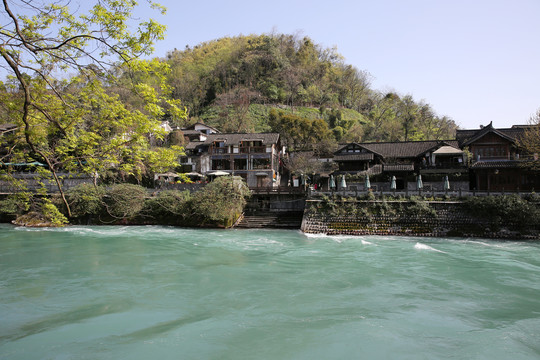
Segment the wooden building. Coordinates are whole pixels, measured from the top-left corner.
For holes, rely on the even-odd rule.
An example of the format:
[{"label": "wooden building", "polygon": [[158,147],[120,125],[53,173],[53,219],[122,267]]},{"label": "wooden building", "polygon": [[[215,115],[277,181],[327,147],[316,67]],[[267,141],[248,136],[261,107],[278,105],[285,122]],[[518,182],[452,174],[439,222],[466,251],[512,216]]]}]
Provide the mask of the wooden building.
[{"label": "wooden building", "polygon": [[459,148],[456,140],[450,140],[442,141],[435,140],[431,141],[386,142],[372,143],[350,143],[343,146],[334,153],[333,161],[337,163],[340,169],[333,174],[369,175],[377,177],[384,183],[394,175],[396,179],[396,186],[398,190],[413,186],[408,184],[414,183],[417,175],[424,175],[440,181],[445,175],[463,173],[466,178],[467,170],[463,151]]},{"label": "wooden building", "polygon": [[186,151],[189,162],[192,166],[190,170],[199,172],[206,175],[211,175],[218,171],[229,173],[244,178],[249,187],[272,187],[280,185],[281,172],[280,159],[283,151],[278,133],[213,133],[208,135],[203,142],[190,142],[186,147]]},{"label": "wooden building", "polygon": [[529,166],[532,154],[525,154],[519,145],[519,139],[526,130],[527,126],[515,125],[511,128],[495,129],[491,123],[476,130],[457,130],[456,137],[461,148],[468,150],[472,157],[470,169],[471,173],[470,180],[470,190],[491,191],[529,191],[540,188],[540,180],[539,173]]}]

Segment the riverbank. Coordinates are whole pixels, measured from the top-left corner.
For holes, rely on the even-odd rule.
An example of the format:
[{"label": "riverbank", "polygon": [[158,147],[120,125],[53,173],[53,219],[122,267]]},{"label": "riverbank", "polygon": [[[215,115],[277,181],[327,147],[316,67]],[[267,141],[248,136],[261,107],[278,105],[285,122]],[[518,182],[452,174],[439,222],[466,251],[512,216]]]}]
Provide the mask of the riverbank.
[{"label": "riverbank", "polygon": [[[217,181],[203,191],[195,192],[171,190],[156,192],[132,185],[121,184],[106,188],[85,185],[68,193],[73,216],[69,218],[70,224],[87,225],[164,225],[195,228],[255,228],[298,229],[309,234],[350,235],[375,235],[496,238],[501,239],[540,239],[540,197],[534,193],[490,196],[447,196],[439,197],[394,195],[369,193],[358,196],[346,197],[340,194],[308,193],[248,193],[246,189],[240,189],[233,179],[225,182]],[[67,217],[61,201],[52,197],[33,200],[35,210],[17,215],[0,213],[0,221],[13,223],[20,226],[62,226],[67,223]],[[2,201],[4,208],[22,209],[16,202],[10,203],[8,198]]]}]

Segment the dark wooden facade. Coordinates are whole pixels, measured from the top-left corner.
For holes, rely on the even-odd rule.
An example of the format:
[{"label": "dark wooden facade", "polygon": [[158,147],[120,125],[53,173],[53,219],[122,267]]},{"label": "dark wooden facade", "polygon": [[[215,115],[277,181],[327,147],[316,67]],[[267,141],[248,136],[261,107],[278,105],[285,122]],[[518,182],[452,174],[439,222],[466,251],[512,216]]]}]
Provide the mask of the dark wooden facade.
[{"label": "dark wooden facade", "polygon": [[458,130],[456,136],[462,148],[468,149],[472,156],[472,162],[470,168],[470,189],[484,191],[529,191],[540,188],[540,178],[538,172],[529,166],[528,154],[523,153],[519,146],[519,139],[525,131],[525,127],[517,126],[506,129],[496,129],[490,124],[478,130]]}]

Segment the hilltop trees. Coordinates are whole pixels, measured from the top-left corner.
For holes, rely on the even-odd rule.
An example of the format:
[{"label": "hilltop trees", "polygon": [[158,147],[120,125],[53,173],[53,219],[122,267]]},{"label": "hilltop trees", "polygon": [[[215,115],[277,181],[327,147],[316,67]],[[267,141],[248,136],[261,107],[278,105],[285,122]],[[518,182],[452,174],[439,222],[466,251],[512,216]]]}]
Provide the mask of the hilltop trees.
[{"label": "hilltop trees", "polygon": [[[60,170],[78,171],[90,174],[97,174],[111,167],[128,176],[140,177],[147,168],[159,168],[163,159],[170,160],[178,149],[153,150],[148,142],[148,134],[160,138],[159,120],[166,114],[181,118],[185,115],[177,102],[168,96],[169,90],[163,80],[168,66],[159,62],[137,61],[138,56],[152,53],[152,42],[163,37],[164,27],[152,20],[140,22],[134,33],[129,30],[136,2],[128,0],[99,0],[84,13],[76,14],[69,8],[70,1],[47,3],[43,1],[5,1],[2,6],[6,14],[0,33],[0,56],[3,61],[1,65],[10,75],[4,86],[2,104],[8,121],[19,125],[22,130],[8,156],[15,160],[43,162],[57,185],[68,213],[71,217],[70,207],[66,200],[58,174]],[[140,98],[140,107],[132,107],[111,90],[120,77],[133,79],[133,82],[123,81],[122,88],[128,89]],[[151,74],[159,79],[153,85],[143,81],[144,74]],[[149,7],[165,12],[157,3],[147,1]],[[74,72],[72,77],[64,77],[69,71]]]},{"label": "hilltop trees", "polygon": [[[266,131],[270,126],[261,125],[261,116],[253,112],[253,105],[257,104],[280,108],[283,112],[314,120],[319,119],[324,120],[335,141],[352,139],[370,141],[418,140],[430,138],[452,138],[457,125],[447,117],[438,117],[427,103],[414,101],[412,95],[400,95],[394,92],[383,94],[370,88],[370,74],[347,64],[335,48],[322,48],[307,37],[301,38],[292,35],[278,34],[266,34],[223,38],[199,44],[195,47],[171,51],[164,60],[172,69],[168,82],[173,88],[173,97],[182,99],[192,117],[206,119],[208,124],[216,126],[228,131]],[[301,108],[322,109],[315,117],[294,113]],[[360,122],[350,116],[351,112],[355,113]],[[272,121],[269,116],[262,121]]]},{"label": "hilltop trees", "polygon": [[174,96],[181,98],[195,116],[200,114],[205,106],[209,106],[219,94],[226,93],[238,86],[243,86],[260,93],[262,100],[272,104],[280,103],[295,106],[302,104],[318,107],[325,106],[341,105],[359,109],[367,98],[369,87],[368,75],[349,65],[343,65],[341,56],[333,49],[323,49],[308,38],[298,39],[293,35],[254,35],[220,39],[200,44],[193,48],[187,47],[184,51],[175,50],[169,53],[165,60],[172,68],[170,83],[174,88]]}]

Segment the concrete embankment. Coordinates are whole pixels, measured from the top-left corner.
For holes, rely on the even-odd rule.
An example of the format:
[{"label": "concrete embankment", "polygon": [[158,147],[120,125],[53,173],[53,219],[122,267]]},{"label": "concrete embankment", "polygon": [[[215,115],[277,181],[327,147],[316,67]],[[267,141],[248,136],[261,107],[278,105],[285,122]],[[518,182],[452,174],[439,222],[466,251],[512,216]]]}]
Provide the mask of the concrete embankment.
[{"label": "concrete embankment", "polygon": [[301,230],[306,233],[316,233],[332,235],[400,235],[446,237],[474,237],[520,239],[540,239],[540,226],[538,222],[525,223],[519,219],[495,219],[480,213],[471,213],[464,202],[458,201],[361,201],[335,202],[332,206],[316,200],[307,200]]}]

